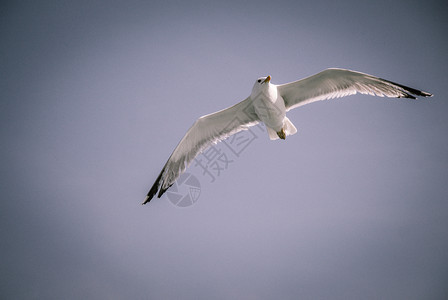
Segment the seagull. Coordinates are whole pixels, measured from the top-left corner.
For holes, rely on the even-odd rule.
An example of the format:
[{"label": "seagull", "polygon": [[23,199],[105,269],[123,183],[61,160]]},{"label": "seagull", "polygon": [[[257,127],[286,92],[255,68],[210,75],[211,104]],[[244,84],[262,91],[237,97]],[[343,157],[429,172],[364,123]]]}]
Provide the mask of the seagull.
[{"label": "seagull", "polygon": [[295,134],[298,130],[286,116],[286,112],[294,108],[317,101],[343,97],[359,93],[373,96],[416,99],[415,96],[430,97],[432,94],[412,88],[367,74],[346,69],[330,68],[309,77],[289,83],[277,85],[271,83],[271,76],[258,78],[254,84],[250,96],[235,105],[211,114],[205,115],[196,120],[174,150],[151,188],[142,204],[146,204],[157,194],[159,199],[184,171],[196,156],[211,145],[220,141],[234,134],[257,124],[262,121],[267,129],[268,135],[271,140],[281,139],[285,140],[287,136]]}]

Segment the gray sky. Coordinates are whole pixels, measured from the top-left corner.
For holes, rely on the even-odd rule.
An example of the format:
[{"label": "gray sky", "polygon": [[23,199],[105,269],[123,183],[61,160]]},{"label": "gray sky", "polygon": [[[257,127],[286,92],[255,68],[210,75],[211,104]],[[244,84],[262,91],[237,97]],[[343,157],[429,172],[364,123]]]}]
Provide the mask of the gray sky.
[{"label": "gray sky", "polygon": [[[423,299],[446,299],[448,275],[448,104],[444,90],[448,84],[447,62],[448,5],[442,1],[355,1],[235,1],[204,2],[192,1],[3,1],[0,7],[0,132],[1,136],[0,269],[0,298],[5,299]],[[364,72],[436,94],[433,98],[415,101],[356,96],[308,105],[287,113],[299,132],[285,141],[270,141],[266,133],[254,128],[255,139],[236,157],[222,143],[216,146],[233,160],[213,183],[193,164],[188,170],[201,184],[201,195],[195,204],[186,208],[175,207],[165,196],[145,206],[140,205],[174,147],[197,117],[227,107],[249,96],[255,78],[271,74],[273,83],[280,84],[306,77],[329,67],[342,67]]]}]

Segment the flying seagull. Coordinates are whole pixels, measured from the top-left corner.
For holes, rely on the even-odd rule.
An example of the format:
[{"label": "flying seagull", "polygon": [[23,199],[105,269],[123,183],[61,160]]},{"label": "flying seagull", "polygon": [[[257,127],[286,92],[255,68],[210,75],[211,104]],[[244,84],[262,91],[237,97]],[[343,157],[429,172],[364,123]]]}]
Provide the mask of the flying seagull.
[{"label": "flying seagull", "polygon": [[198,154],[212,144],[222,140],[242,130],[246,130],[260,122],[265,123],[270,140],[274,140],[279,138],[284,140],[287,136],[295,134],[298,130],[286,116],[286,112],[292,109],[312,102],[348,96],[358,93],[384,97],[407,98],[416,99],[415,96],[430,97],[432,94],[415,89],[367,74],[345,69],[331,68],[301,80],[281,85],[271,84],[271,76],[258,78],[253,85],[251,95],[241,102],[226,109],[200,117],[187,132],[172,153],[156,180],[143,203],[149,202],[156,194],[160,198],[164,193],[175,181]]}]

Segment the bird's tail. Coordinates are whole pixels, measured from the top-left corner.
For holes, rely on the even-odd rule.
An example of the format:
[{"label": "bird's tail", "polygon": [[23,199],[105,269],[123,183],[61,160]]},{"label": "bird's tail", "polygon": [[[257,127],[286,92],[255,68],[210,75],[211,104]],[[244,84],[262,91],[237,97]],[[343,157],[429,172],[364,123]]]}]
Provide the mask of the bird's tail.
[{"label": "bird's tail", "polygon": [[[286,135],[287,136],[297,133],[297,130],[293,123],[286,117],[284,119],[284,123],[283,128]],[[273,129],[267,126],[266,126],[270,140],[274,140],[279,139],[279,137],[276,131]]]},{"label": "bird's tail", "polygon": [[293,123],[285,116],[284,120],[284,124],[283,128],[286,134],[286,136],[293,135],[298,132],[297,131],[297,130]]}]

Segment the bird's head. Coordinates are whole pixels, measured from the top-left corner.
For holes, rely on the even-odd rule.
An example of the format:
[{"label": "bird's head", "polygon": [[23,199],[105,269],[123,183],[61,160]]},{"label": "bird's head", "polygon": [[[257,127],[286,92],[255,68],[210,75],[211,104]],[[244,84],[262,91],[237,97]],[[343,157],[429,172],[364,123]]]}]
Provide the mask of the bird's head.
[{"label": "bird's head", "polygon": [[266,76],[268,77],[261,77],[256,80],[253,87],[251,96],[259,95],[258,94],[269,89],[270,79],[271,81],[271,76]]}]

